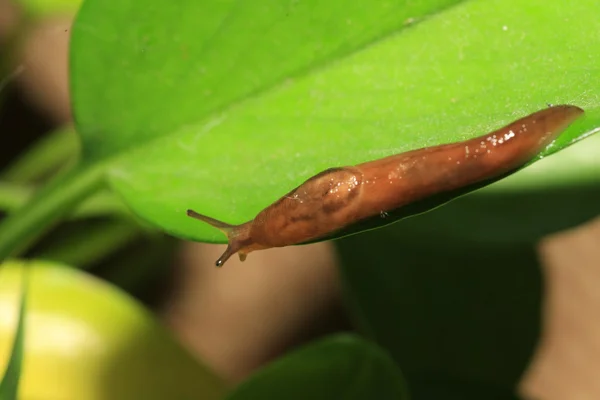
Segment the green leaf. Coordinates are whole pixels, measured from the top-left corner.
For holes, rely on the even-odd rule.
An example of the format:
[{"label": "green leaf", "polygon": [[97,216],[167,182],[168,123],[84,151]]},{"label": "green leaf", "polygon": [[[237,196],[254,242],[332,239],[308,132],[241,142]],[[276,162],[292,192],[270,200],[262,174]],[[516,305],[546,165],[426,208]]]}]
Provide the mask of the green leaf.
[{"label": "green leaf", "polygon": [[[72,268],[40,261],[28,262],[11,261],[2,266],[0,273],[0,310],[15,306],[14,294],[20,287],[20,277],[24,268],[29,268],[28,306],[25,315],[27,330],[24,346],[24,359],[19,392],[21,398],[47,398],[49,392],[54,398],[75,399],[104,398],[111,399],[221,399],[225,391],[224,383],[182,348],[172,336],[152,318],[149,312],[127,295],[103,282]],[[1,324],[0,329],[0,350],[13,335],[14,326]]]},{"label": "green leaf", "polygon": [[[224,241],[220,232],[185,216],[187,207],[231,223],[243,222],[311,175],[332,166],[353,164],[407,150],[476,136],[552,103],[574,103],[587,109],[587,116],[569,128],[550,151],[557,151],[600,126],[596,80],[589,77],[600,58],[600,49],[593,33],[600,29],[600,21],[587,11],[596,4],[591,0],[571,4],[558,1],[494,1],[461,3],[408,28],[409,18],[441,8],[442,2],[390,3],[385,1],[343,2],[293,2],[269,1],[246,3],[211,2],[173,3],[156,7],[151,0],[143,7],[116,6],[89,0],[82,9],[74,29],[72,60],[72,84],[75,113],[88,156],[100,158],[120,153],[120,160],[111,164],[109,175],[112,185],[138,214],[168,231],[184,237],[208,241]],[[597,182],[600,172],[596,157],[585,176]],[[542,175],[543,186],[553,186],[552,174]],[[377,226],[394,221],[377,219]],[[582,174],[580,170],[570,170],[570,175]]]},{"label": "green leaf", "polygon": [[[431,0],[415,3],[382,1],[333,2],[264,0],[252,3],[223,0],[165,2],[153,0],[120,2],[116,5],[96,0],[87,0],[82,7],[73,30],[71,61],[71,82],[76,118],[88,157],[113,156],[118,152],[144,145],[153,139],[172,137],[180,131],[193,131],[199,135],[208,121],[220,116],[220,110],[279,87],[289,78],[303,76],[367,45],[402,30],[411,18],[420,17],[458,1],[454,0]],[[98,45],[96,49],[89,48],[89,44]]]},{"label": "green leaf", "polygon": [[263,368],[237,387],[227,400],[264,399],[356,399],[408,399],[406,385],[400,372],[389,357],[378,347],[355,336],[341,334],[320,340],[295,351],[275,361]]},{"label": "green leaf", "polygon": [[[38,235],[40,231],[68,213],[73,206],[98,188],[107,167],[117,176],[129,167],[118,160],[126,161],[142,147],[156,145],[159,139],[168,141],[189,128],[196,133],[206,129],[205,124],[219,117],[219,111],[303,75],[384,37],[402,30],[409,22],[456,2],[458,0],[430,0],[423,2],[396,4],[382,0],[356,3],[336,2],[264,0],[250,3],[227,0],[162,2],[157,0],[127,1],[110,4],[100,0],[89,0],[83,4],[73,30],[71,46],[71,85],[77,129],[82,137],[82,164],[59,183],[39,194],[36,199],[8,218],[0,227],[0,260],[20,249]],[[183,194],[172,191],[173,183],[181,189],[182,178],[188,188],[198,176],[179,173],[198,164],[180,165],[177,172],[165,181],[138,181],[144,187],[162,188],[155,195],[170,197]],[[187,237],[198,227],[185,217],[185,209],[169,211],[178,226],[186,225]],[[135,205],[134,210],[153,223],[159,222]],[[149,213],[165,218],[164,204]]]},{"label": "green leaf", "polygon": [[24,345],[25,327],[25,316],[28,282],[28,277],[27,270],[23,269],[20,275],[20,292],[18,295],[19,300],[17,303],[18,311],[16,314],[16,329],[14,329],[14,336],[11,350],[7,362],[6,367],[0,385],[0,400],[12,400],[17,399],[19,384],[21,375]]},{"label": "green leaf", "polygon": [[[223,243],[223,234],[184,215],[188,207],[233,224],[245,221],[313,174],[331,166],[348,165],[420,147],[470,138],[552,103],[573,103],[586,109],[587,115],[568,129],[542,156],[555,152],[595,131],[600,125],[600,116],[594,67],[600,60],[600,52],[594,34],[600,27],[600,22],[589,10],[596,6],[592,0],[571,3],[537,0],[524,4],[517,0],[470,1],[432,0],[419,2],[359,1],[299,1],[261,0],[248,3],[229,0],[162,2],[151,0],[110,3],[100,0],[85,1],[73,29],[71,56],[71,85],[75,118],[83,144],[83,159],[88,167],[99,162],[111,184],[136,213],[152,223],[180,237]],[[37,203],[32,203],[0,227],[0,257],[39,228],[67,212],[57,201],[73,201],[80,178],[74,176]],[[582,168],[564,164],[565,176],[583,176],[586,183],[599,181],[598,158]],[[352,227],[351,233],[379,226],[439,204],[438,202],[411,212]],[[539,174],[540,187],[557,187],[552,173]],[[36,215],[23,223],[14,221],[28,214]]]},{"label": "green leaf", "polygon": [[[531,359],[539,337],[542,290],[541,274],[533,244],[522,245],[478,242],[449,237],[432,229],[428,231],[410,230],[421,218],[415,218],[398,225],[343,239],[337,242],[341,261],[346,300],[354,320],[362,331],[390,352],[411,383],[411,377],[434,371],[461,379],[481,381],[504,387],[514,387]],[[474,219],[462,221],[463,229],[473,229],[480,221]],[[447,207],[443,207],[428,214],[433,215]]]}]

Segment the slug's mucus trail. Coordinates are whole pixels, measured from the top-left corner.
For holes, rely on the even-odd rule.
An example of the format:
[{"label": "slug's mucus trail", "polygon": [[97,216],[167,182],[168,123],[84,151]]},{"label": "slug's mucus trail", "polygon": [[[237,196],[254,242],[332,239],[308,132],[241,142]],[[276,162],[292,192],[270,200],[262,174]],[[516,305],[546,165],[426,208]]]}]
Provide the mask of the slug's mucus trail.
[{"label": "slug's mucus trail", "polygon": [[569,125],[583,113],[583,109],[570,105],[557,105],[535,112],[493,132],[470,140],[419,149],[360,164],[355,166],[331,168],[315,175],[262,211],[252,220],[240,225],[230,225],[188,209],[187,215],[205,222],[221,230],[227,235],[229,242],[227,249],[216,262],[216,266],[222,266],[230,256],[237,252],[242,262],[251,251],[302,243],[324,237],[365,219],[409,205],[414,202],[498,177],[522,166],[549,144]]}]

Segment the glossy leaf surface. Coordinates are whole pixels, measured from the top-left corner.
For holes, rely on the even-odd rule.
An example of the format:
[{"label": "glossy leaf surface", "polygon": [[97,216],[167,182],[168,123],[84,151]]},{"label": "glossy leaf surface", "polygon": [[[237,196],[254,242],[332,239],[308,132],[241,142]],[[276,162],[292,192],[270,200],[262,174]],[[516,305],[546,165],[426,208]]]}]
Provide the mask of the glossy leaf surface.
[{"label": "glossy leaf surface", "polygon": [[[188,207],[231,223],[243,222],[311,175],[331,166],[353,164],[403,151],[476,136],[552,103],[573,103],[586,109],[587,115],[570,128],[547,154],[580,138],[600,126],[597,80],[592,78],[600,57],[598,34],[600,22],[588,12],[593,2],[566,3],[558,1],[476,1],[460,3],[410,27],[414,17],[442,9],[451,2],[432,1],[415,3],[363,2],[292,2],[266,1],[251,4],[216,1],[159,4],[147,0],[144,7],[90,0],[83,6],[74,30],[72,54],[72,83],[75,113],[88,159],[119,158],[110,164],[110,181],[136,213],[176,235],[206,241],[224,241],[221,233],[185,216]],[[598,181],[600,172],[597,158],[575,170],[569,165],[560,165],[567,175],[583,176],[586,181]],[[538,187],[556,186],[552,172],[542,173]]]}]

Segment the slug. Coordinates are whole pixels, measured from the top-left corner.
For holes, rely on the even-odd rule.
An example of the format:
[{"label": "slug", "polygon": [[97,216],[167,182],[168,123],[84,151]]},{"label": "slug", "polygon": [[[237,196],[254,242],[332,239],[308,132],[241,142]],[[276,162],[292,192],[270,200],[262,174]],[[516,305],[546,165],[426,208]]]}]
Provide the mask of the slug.
[{"label": "slug", "polygon": [[257,214],[253,220],[239,225],[231,225],[187,209],[187,215],[209,224],[223,231],[228,237],[228,248],[216,262],[216,266],[222,266],[236,251],[243,262],[251,251],[302,243],[325,236],[357,222],[376,215],[385,216],[387,212],[433,195],[446,192],[500,176],[522,166],[555,139],[561,132],[585,111],[571,105],[557,105],[535,112],[491,133],[469,140],[419,149],[352,166],[331,168],[314,176]]}]

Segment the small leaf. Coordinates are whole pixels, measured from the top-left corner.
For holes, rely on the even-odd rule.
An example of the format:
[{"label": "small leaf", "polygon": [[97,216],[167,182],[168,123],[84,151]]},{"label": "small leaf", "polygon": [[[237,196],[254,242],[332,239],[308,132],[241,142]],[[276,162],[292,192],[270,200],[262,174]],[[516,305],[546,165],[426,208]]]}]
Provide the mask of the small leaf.
[{"label": "small leaf", "polygon": [[262,399],[321,399],[325,400],[336,399],[389,399],[404,400],[408,399],[406,386],[400,372],[388,356],[378,347],[355,336],[349,335],[339,335],[322,339],[297,350],[266,366],[237,387],[233,393],[229,395],[228,400]]}]

